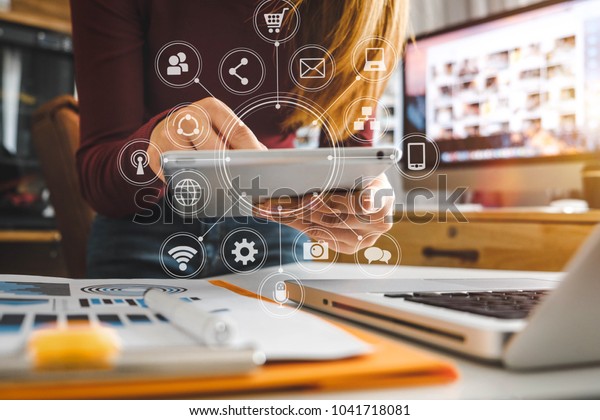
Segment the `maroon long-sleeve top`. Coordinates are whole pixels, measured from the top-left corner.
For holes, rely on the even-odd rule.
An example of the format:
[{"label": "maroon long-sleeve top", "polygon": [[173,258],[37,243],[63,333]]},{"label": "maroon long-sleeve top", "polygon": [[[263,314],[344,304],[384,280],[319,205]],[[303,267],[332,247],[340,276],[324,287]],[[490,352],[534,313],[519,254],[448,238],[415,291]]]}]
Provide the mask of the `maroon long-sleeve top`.
[{"label": "maroon long-sleeve top", "polygon": [[[173,107],[185,102],[195,102],[210,95],[197,83],[185,88],[175,88],[162,82],[155,69],[155,60],[162,47],[175,40],[184,41],[194,46],[202,57],[202,70],[199,79],[209,92],[233,109],[262,93],[275,92],[277,88],[275,73],[276,63],[273,44],[261,39],[255,31],[252,17],[259,2],[255,0],[71,0],[77,86],[80,105],[81,127],[81,144],[77,157],[82,192],[87,200],[97,212],[112,217],[122,217],[135,213],[137,209],[135,196],[140,187],[127,182],[118,170],[118,158],[120,150],[133,139],[149,139],[154,127]],[[227,90],[219,81],[219,63],[228,52],[241,47],[254,50],[265,62],[265,81],[258,90],[248,95],[237,95]],[[262,112],[244,120],[260,141],[269,148],[282,148],[293,147],[294,133],[282,133],[281,124],[284,114],[275,112]],[[291,89],[287,68],[292,53],[284,45],[280,48],[279,67],[281,90]],[[130,172],[132,179],[136,169],[134,165],[123,165],[124,170]],[[162,189],[162,182],[158,179],[151,186]]]}]

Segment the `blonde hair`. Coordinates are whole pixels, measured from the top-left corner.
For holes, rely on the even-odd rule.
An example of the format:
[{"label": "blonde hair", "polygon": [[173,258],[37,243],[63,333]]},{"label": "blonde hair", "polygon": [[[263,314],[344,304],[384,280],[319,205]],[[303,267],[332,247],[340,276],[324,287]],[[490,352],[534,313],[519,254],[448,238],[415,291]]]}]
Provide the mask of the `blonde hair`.
[{"label": "blonde hair", "polygon": [[[364,67],[364,54],[354,54],[355,49],[362,41],[375,38],[368,47],[383,48],[387,69],[394,68],[400,59],[408,21],[408,0],[295,0],[295,7],[301,15],[300,30],[293,42],[298,47],[303,45],[316,44],[325,48],[335,60],[336,72],[332,82],[325,89],[318,91],[310,91],[296,87],[292,92],[300,98],[316,104],[327,111],[323,118],[329,120],[337,131],[334,141],[348,138],[344,121],[347,107],[350,102],[361,97],[380,98],[386,84],[384,80],[374,82],[362,79],[356,82],[357,74],[355,70]],[[293,130],[303,126],[309,126],[315,119],[298,108],[288,116],[283,124],[284,128]],[[360,105],[347,116],[350,120],[359,116]],[[390,45],[395,49],[396,54],[392,53]]]}]

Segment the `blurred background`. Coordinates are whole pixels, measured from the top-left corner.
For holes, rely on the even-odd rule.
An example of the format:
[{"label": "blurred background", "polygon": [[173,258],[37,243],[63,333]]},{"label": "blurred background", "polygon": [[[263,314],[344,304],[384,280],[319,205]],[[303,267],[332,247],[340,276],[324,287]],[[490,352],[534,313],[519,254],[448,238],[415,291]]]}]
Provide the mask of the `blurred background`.
[{"label": "blurred background", "polygon": [[[600,0],[547,1],[521,0],[413,0],[411,15],[411,33],[418,41],[408,43],[406,55],[381,100],[382,132],[377,144],[401,147],[406,134],[423,133],[432,138],[439,149],[438,167],[430,177],[406,177],[396,172],[390,175],[401,203],[411,211],[435,207],[439,213],[438,196],[445,196],[460,187],[467,189],[458,202],[471,212],[469,228],[461,224],[430,224],[398,223],[393,233],[401,241],[404,264],[496,268],[559,270],[600,217],[586,208],[600,208],[598,160],[600,108]],[[93,214],[78,194],[73,155],[78,142],[78,118],[74,79],[69,6],[68,0],[0,0],[0,272],[83,276],[86,234]],[[408,201],[414,188],[428,188],[435,196],[426,202]],[[526,30],[534,22],[539,30]],[[441,186],[438,175],[446,176]]]}]

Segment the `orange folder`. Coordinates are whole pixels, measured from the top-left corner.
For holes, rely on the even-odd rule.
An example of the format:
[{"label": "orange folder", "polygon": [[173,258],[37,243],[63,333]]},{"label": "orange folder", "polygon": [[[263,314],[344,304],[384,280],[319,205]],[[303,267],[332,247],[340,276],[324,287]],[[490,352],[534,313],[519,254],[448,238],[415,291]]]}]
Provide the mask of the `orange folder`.
[{"label": "orange folder", "polygon": [[[348,359],[332,361],[270,363],[249,374],[216,378],[170,377],[135,379],[108,379],[98,380],[74,379],[57,382],[30,382],[4,381],[0,383],[0,399],[66,399],[123,398],[214,397],[228,395],[281,391],[323,391],[365,389],[447,383],[456,379],[459,375],[453,365],[434,356],[406,345],[356,328],[338,325],[371,345],[375,351],[367,355]],[[256,295],[224,282],[210,282],[250,297]]]}]

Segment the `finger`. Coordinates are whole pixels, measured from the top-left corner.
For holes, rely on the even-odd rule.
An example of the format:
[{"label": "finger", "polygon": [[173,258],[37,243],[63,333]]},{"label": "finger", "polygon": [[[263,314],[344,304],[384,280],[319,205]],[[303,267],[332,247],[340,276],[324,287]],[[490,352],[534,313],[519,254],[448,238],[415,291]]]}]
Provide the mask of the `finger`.
[{"label": "finger", "polygon": [[326,241],[331,243],[331,238],[336,236],[331,236],[324,233],[323,231],[328,232],[333,231],[340,235],[340,238],[335,239],[344,242],[348,239],[352,242],[356,240],[357,235],[348,235],[347,232],[352,232],[347,229],[331,229],[324,228],[318,224],[312,223],[306,220],[297,219],[292,217],[278,217],[270,213],[263,213],[259,211],[254,213],[255,215],[262,218],[275,222],[284,224],[306,234],[311,237],[328,240]]},{"label": "finger", "polygon": [[[325,196],[323,202],[324,206],[334,212],[353,214],[366,214],[379,211],[381,209],[393,204],[395,198],[394,191],[387,178],[384,174],[372,180],[363,190],[350,193],[336,193]],[[319,211],[323,211],[322,207]]]},{"label": "finger", "polygon": [[[305,224],[302,224],[304,234],[312,240],[321,241],[325,242],[333,250],[339,252],[342,250],[350,250],[354,249],[359,241],[358,236],[351,231],[346,229],[325,229],[316,225],[307,228]],[[298,223],[294,223],[294,228],[298,229]]]},{"label": "finger", "polygon": [[328,193],[318,197],[313,198],[307,197],[306,200],[310,200],[314,209],[318,209],[322,212],[339,213],[353,213],[356,207],[357,199],[359,192],[335,192],[333,193]]},{"label": "finger", "polygon": [[[342,193],[335,193],[327,195],[321,199],[322,203],[319,210],[324,212],[327,211],[338,213],[357,214],[362,213],[364,214],[379,210],[375,202],[378,201],[388,201],[379,199],[378,195],[382,195],[385,200],[385,195],[393,195],[393,190],[388,190],[384,191],[374,185],[370,185],[367,189],[352,192]],[[380,190],[384,194],[379,194]]]},{"label": "finger", "polygon": [[227,147],[234,149],[251,149],[266,150],[267,148],[259,141],[251,130],[244,124],[242,120],[237,117],[233,111],[222,102],[214,98],[207,98],[200,101],[198,105],[204,108],[210,115],[212,124],[216,132],[221,136]]},{"label": "finger", "polygon": [[327,227],[344,227],[354,229],[363,229],[376,231],[380,229],[384,230],[388,230],[388,225],[392,225],[393,219],[390,209],[382,209],[380,212],[368,214],[337,214],[318,212],[313,212],[300,214],[298,218]]},{"label": "finger", "polygon": [[290,219],[307,219],[311,211],[307,206],[303,206],[301,199],[293,197],[287,197],[283,198],[276,198],[268,199],[263,202],[258,204],[256,207],[259,217],[263,214],[267,215],[278,221],[286,222]]},{"label": "finger", "polygon": [[275,210],[280,208],[285,211],[291,211],[299,209],[302,207],[302,202],[300,198],[294,197],[279,197],[269,198],[258,205],[262,208]]},{"label": "finger", "polygon": [[347,229],[325,229],[326,233],[321,229],[316,229],[316,226],[314,230],[307,230],[306,233],[311,239],[325,242],[328,244],[329,248],[337,252],[347,254],[351,254],[359,250],[359,246],[360,244],[362,249],[362,242],[358,239],[359,235]]},{"label": "finger", "polygon": [[[394,201],[393,191],[390,190],[390,195],[384,190],[377,190],[374,194],[369,196],[369,211],[361,210],[368,205],[364,205],[356,211],[356,209],[348,209],[350,212],[345,212],[339,208],[337,209],[333,209],[327,204],[317,205],[310,208],[311,212],[326,215],[338,215],[342,218],[349,214],[354,214],[365,223],[375,223],[379,221],[387,221],[393,215],[394,205]],[[331,219],[327,217],[324,219]]]},{"label": "finger", "polygon": [[207,135],[197,139],[193,139],[192,142],[194,149],[199,150],[221,150],[225,148],[225,145],[218,134],[211,128],[208,131]]},{"label": "finger", "polygon": [[[332,245],[330,236],[326,234],[321,230],[315,230],[314,233],[308,235],[314,240],[319,240],[327,242],[329,246],[338,252],[349,254],[352,254],[375,245],[383,232],[374,234],[372,232],[354,232],[346,230],[327,229],[335,237],[335,240]],[[359,233],[358,237],[355,233]]]},{"label": "finger", "polygon": [[278,223],[283,224],[299,231],[305,231],[306,229],[310,229],[316,227],[306,222],[292,217],[284,218],[278,218],[271,215],[259,214],[255,216],[274,222]]},{"label": "finger", "polygon": [[292,213],[286,212],[282,212],[277,209],[268,208],[254,207],[253,210],[253,215],[256,217],[284,224],[288,224],[300,220]]},{"label": "finger", "polygon": [[[309,224],[314,223],[321,226],[332,227],[345,226],[346,228],[359,229],[367,229],[378,230],[377,224],[390,225],[393,221],[392,213],[393,207],[393,201],[388,201],[384,207],[373,213],[363,214],[352,214],[336,212],[319,200],[315,200],[311,204],[300,207],[295,199],[292,204],[287,198],[284,202],[272,199],[260,204],[258,209],[278,220],[282,219],[277,215],[281,214],[281,217],[292,216]],[[383,230],[388,230],[388,225],[380,229]]]},{"label": "finger", "polygon": [[356,231],[346,228],[334,228],[324,227],[321,225],[304,220],[294,219],[289,219],[284,222],[269,215],[259,215],[259,217],[275,222],[282,223],[295,229],[303,232],[313,240],[322,240],[328,243],[331,249],[336,252],[346,254],[352,254],[360,250],[373,245],[376,241],[379,235],[373,235],[374,230],[362,231]]},{"label": "finger", "polygon": [[382,209],[392,207],[395,201],[395,193],[386,175],[382,174],[370,182],[363,191],[362,196],[359,202],[360,207],[365,213],[378,212]]}]

